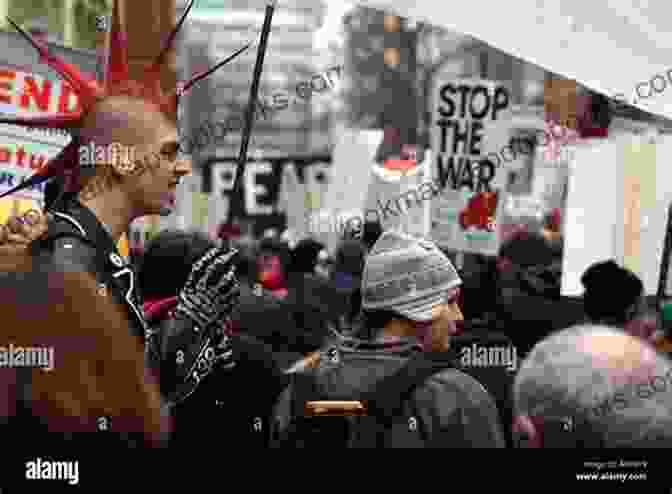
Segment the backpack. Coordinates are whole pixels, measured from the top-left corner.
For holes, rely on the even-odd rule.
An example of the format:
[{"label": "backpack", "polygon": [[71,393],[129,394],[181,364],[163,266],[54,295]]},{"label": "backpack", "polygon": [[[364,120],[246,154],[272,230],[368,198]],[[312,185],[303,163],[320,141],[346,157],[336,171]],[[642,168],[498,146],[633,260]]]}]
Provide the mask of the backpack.
[{"label": "backpack", "polygon": [[334,371],[346,361],[334,363],[334,356],[339,354],[335,353],[330,356],[332,367],[322,365],[314,372],[292,374],[290,384],[278,405],[276,429],[272,441],[274,448],[306,448],[317,447],[344,448],[428,448],[429,438],[426,424],[412,396],[414,391],[429,378],[445,369],[457,368],[449,355],[418,353],[409,358],[387,355],[368,356],[367,360],[379,361],[381,365],[393,363],[399,366],[398,370],[377,382],[371,391],[356,393],[340,382]]}]

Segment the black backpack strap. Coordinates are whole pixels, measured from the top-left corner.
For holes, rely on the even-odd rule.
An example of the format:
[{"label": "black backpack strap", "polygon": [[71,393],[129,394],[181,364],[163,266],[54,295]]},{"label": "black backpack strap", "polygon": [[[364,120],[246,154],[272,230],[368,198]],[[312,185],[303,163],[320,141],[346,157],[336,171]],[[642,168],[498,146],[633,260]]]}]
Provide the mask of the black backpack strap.
[{"label": "black backpack strap", "polygon": [[384,378],[377,384],[372,392],[366,393],[362,396],[362,400],[365,404],[369,415],[374,415],[385,424],[389,426],[397,415],[402,413],[404,404],[410,397],[417,387],[423,384],[427,379],[443,370],[456,367],[453,354],[447,353],[426,353],[418,352],[409,359],[398,371]]},{"label": "black backpack strap", "polygon": [[276,448],[293,448],[296,431],[305,420],[305,401],[310,399],[311,393],[313,388],[309,378],[301,373],[293,373],[289,375],[289,383],[281,394],[274,408],[272,429],[271,436],[271,447]]},{"label": "black backpack strap", "polygon": [[63,213],[56,212],[52,212],[53,218],[48,225],[48,230],[46,235],[31,244],[31,250],[35,253],[53,252],[57,241],[64,238],[75,238],[79,241],[95,249],[95,246],[92,241],[88,236],[82,226],[72,217]]}]

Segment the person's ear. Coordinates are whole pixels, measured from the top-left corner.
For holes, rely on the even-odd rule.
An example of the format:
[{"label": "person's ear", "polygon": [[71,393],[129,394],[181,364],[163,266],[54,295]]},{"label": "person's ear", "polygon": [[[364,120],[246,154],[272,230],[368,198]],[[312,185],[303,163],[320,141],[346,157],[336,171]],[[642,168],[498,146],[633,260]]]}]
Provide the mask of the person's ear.
[{"label": "person's ear", "polygon": [[625,315],[625,322],[628,323],[632,322],[643,310],[643,298],[641,297],[635,302],[626,308]]},{"label": "person's ear", "polygon": [[513,424],[513,432],[515,440],[515,448],[543,448],[540,432],[537,427],[529,417],[525,415],[520,415],[515,417]]}]

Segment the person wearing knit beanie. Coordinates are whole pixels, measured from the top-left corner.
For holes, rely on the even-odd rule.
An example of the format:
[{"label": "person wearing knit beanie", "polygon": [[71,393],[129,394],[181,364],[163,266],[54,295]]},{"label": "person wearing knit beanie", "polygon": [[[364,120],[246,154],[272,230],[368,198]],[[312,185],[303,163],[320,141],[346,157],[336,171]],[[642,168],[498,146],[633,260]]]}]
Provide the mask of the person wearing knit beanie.
[{"label": "person wearing knit beanie", "polygon": [[382,337],[416,337],[425,350],[444,351],[448,349],[450,337],[458,332],[457,323],[464,320],[457,303],[462,282],[456,270],[448,258],[434,243],[398,232],[389,231],[382,234],[367,256],[364,267],[362,285],[362,305],[368,329],[380,331]]},{"label": "person wearing knit beanie", "polygon": [[629,333],[644,339],[650,339],[656,328],[643,317],[645,307],[644,288],[642,281],[632,272],[619,266],[614,260],[592,264],[583,274],[581,281],[585,289],[584,296],[584,310],[589,319],[593,322],[622,328]]}]

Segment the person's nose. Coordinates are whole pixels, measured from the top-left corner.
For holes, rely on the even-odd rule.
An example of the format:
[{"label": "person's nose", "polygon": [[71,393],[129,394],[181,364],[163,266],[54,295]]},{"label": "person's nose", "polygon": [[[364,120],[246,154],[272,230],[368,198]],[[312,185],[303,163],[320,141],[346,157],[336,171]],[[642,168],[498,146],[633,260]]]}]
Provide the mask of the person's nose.
[{"label": "person's nose", "polygon": [[175,174],[179,177],[181,177],[192,173],[192,163],[190,159],[177,159],[175,169]]}]

